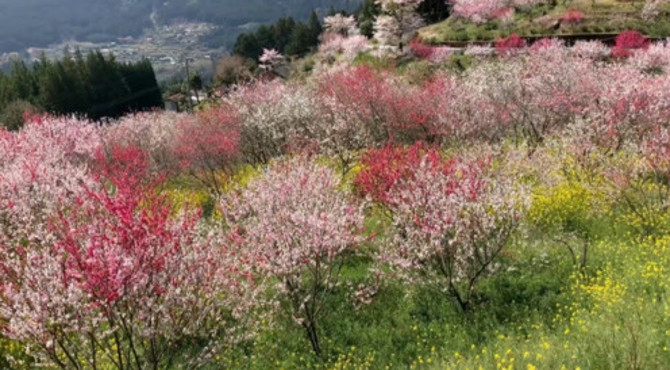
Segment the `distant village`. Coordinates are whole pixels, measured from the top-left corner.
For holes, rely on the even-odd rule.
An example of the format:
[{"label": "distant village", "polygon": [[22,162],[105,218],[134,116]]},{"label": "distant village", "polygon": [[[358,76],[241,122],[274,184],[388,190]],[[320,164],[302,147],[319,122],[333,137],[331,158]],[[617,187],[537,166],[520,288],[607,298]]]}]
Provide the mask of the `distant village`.
[{"label": "distant village", "polygon": [[214,72],[216,60],[227,52],[223,49],[208,49],[200,41],[201,37],[206,36],[214,30],[215,26],[209,23],[181,22],[149,29],[140,38],[126,37],[119,38],[115,41],[104,43],[81,42],[74,40],[67,41],[44,48],[33,47],[26,49],[24,53],[6,53],[0,54],[0,67],[9,63],[17,58],[23,58],[31,61],[38,60],[43,55],[52,60],[62,58],[65,52],[73,53],[77,48],[84,54],[92,50],[99,50],[104,53],[112,53],[119,62],[136,62],[144,58],[150,59],[159,81],[167,81],[185,76],[186,61],[192,71],[197,71],[206,76]]}]

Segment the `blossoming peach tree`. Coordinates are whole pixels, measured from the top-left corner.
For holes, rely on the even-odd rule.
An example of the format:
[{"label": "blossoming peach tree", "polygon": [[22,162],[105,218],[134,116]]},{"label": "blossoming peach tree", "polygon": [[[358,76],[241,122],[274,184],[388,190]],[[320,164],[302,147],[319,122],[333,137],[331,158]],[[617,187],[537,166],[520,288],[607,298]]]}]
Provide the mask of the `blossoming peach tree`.
[{"label": "blossoming peach tree", "polygon": [[253,255],[258,268],[270,277],[275,299],[297,324],[303,327],[314,351],[319,356],[322,352],[318,331],[320,321],[329,311],[325,299],[336,290],[340,282],[342,268],[346,260],[357,252],[357,248],[364,239],[361,234],[364,218],[362,205],[340,190],[340,177],[333,171],[303,157],[277,163],[243,190],[223,200],[222,206],[226,221],[239,248]]},{"label": "blossoming peach tree", "polygon": [[392,232],[388,242],[380,247],[378,259],[383,265],[387,265],[406,282],[413,284],[435,284],[455,299],[464,313],[469,309],[473,293],[480,278],[496,269],[496,261],[503,251],[518,224],[525,207],[525,194],[509,181],[498,178],[492,174],[487,160],[442,159],[435,151],[428,151],[421,159],[414,171],[395,179],[384,200],[392,215]]},{"label": "blossoming peach tree", "polygon": [[[30,159],[30,155],[6,158],[2,167],[14,169],[14,175],[0,178],[0,185],[11,195],[16,180],[28,176],[40,190],[51,214],[39,214],[40,208],[21,206],[22,199],[15,200],[16,206],[8,208],[3,219],[11,221],[14,217],[31,222],[3,223],[3,237],[0,241],[0,316],[8,322],[1,327],[2,335],[23,342],[34,355],[39,364],[64,368],[150,368],[169,367],[177,360],[193,365],[211,360],[213,355],[253,334],[253,326],[243,321],[253,306],[256,281],[243,255],[229,247],[222,233],[200,230],[200,212],[186,210],[182,215],[172,216],[170,203],[155,190],[161,179],[150,175],[148,154],[133,146],[116,146],[103,153],[100,147],[90,150],[87,162],[74,155],[77,146],[61,145],[63,138],[82,138],[76,135],[58,135],[63,132],[71,134],[73,129],[48,118],[44,123],[30,125],[18,135],[46,132],[41,142],[15,140],[3,136],[2,144],[16,152],[27,154],[41,145],[52,145],[49,155],[67,154],[43,167],[19,165],[22,159]],[[68,121],[70,127],[84,127]],[[7,232],[6,227],[14,228],[14,232]]]}]

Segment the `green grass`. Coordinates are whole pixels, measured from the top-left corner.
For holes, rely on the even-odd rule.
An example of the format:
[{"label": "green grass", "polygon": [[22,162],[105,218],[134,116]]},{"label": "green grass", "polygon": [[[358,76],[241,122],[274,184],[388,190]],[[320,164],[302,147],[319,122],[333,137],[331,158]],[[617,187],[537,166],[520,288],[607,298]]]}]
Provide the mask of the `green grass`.
[{"label": "green grass", "polygon": [[[478,348],[495,346],[500,335],[525,336],[533,325],[550,325],[560,306],[568,303],[562,291],[568,289],[573,268],[563,258],[560,251],[550,248],[547,255],[537,254],[537,249],[532,253],[524,253],[522,245],[511,249],[509,256],[505,258],[503,271],[494,278],[485,281],[480,288],[472,311],[465,316],[450,297],[435,287],[419,287],[409,290],[394,281],[386,285],[371,304],[357,308],[353,305],[349,288],[343,285],[329,301],[332,310],[322,325],[321,333],[325,352],[322,359],[314,356],[302,331],[287,318],[280,318],[264,331],[254,342],[224,362],[227,367],[261,369],[270,368],[335,367],[347,364],[352,367],[375,368],[394,368],[433,363],[437,364],[453,352],[468,353],[473,345]],[[343,277],[354,286],[365,281],[370,261],[360,258],[349,265]]]}]

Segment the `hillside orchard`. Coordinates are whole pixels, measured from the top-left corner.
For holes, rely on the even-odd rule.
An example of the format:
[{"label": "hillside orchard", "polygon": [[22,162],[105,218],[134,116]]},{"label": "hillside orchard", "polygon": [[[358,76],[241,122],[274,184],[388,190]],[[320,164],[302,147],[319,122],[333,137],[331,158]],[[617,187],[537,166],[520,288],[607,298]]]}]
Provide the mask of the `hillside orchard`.
[{"label": "hillside orchard", "polygon": [[[527,45],[523,39],[505,38],[489,49],[470,47],[459,57],[416,41],[402,51],[369,41],[356,32],[353,18],[328,18],[312,74],[291,80],[262,78],[239,86],[192,114],[157,112],[129,115],[103,125],[72,117],[28,113],[20,131],[0,131],[0,368],[133,369],[156,368],[509,368],[663,368],[670,360],[670,71],[670,43],[648,41],[634,30],[620,35],[612,48],[596,41],[580,41],[571,46],[552,38]],[[400,24],[415,25],[402,14],[418,4],[408,1],[381,7]],[[486,3],[473,10],[463,3],[462,16],[486,18],[498,5]],[[404,26],[383,38],[393,44],[403,42]],[[394,64],[396,53],[410,55],[408,65]],[[268,51],[268,65],[280,56]]]}]

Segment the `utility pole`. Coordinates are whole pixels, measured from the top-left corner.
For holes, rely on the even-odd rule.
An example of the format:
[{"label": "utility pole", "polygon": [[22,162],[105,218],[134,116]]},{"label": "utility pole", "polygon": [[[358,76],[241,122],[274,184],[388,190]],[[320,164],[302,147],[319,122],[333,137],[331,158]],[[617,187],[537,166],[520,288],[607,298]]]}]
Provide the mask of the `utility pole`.
[{"label": "utility pole", "polygon": [[191,87],[190,78],[189,63],[189,59],[188,57],[184,57],[184,53],[182,55],[185,61],[186,74],[187,92],[187,97],[189,108],[192,114],[194,110],[192,101],[191,96]]}]

